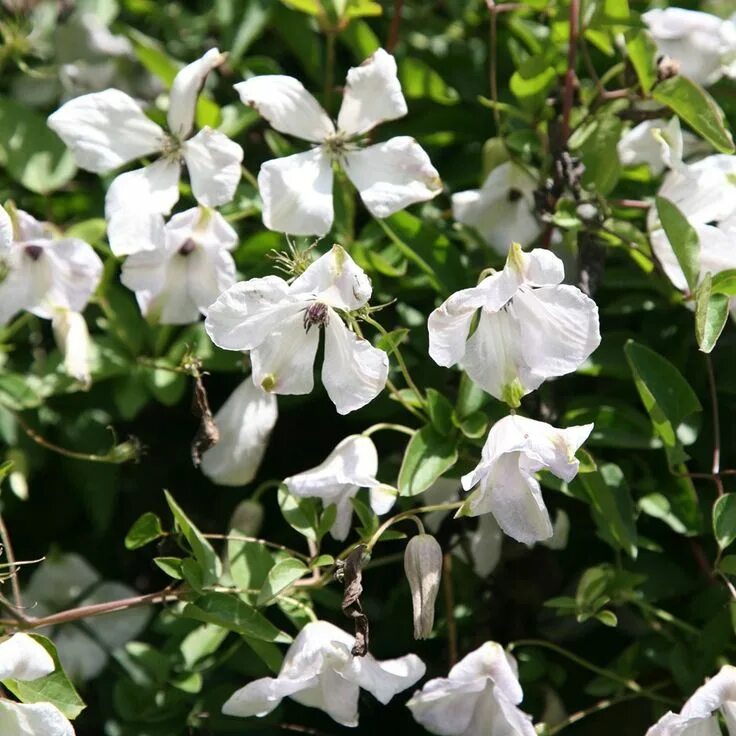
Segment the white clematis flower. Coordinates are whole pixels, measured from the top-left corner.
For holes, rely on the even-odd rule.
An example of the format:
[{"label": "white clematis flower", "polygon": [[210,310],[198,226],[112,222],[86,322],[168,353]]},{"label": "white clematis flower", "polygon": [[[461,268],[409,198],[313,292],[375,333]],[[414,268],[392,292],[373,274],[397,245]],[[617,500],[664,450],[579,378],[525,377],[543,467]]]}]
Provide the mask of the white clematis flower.
[{"label": "white clematis flower", "polygon": [[67,374],[81,383],[85,388],[89,388],[91,384],[90,364],[91,360],[90,353],[91,343],[86,321],[81,313],[63,309],[55,311],[52,320],[52,325],[56,341],[64,357],[64,367]]},{"label": "white clematis flower", "polygon": [[[600,344],[598,312],[596,304],[576,287],[562,284],[564,269],[562,261],[549,251],[540,248],[525,254],[515,243],[509,253],[504,269],[486,278],[478,285],[455,293],[430,315],[428,322],[430,355],[437,364],[448,367],[460,363],[472,380],[490,394],[514,407],[518,406],[521,398],[541,385],[545,380],[574,372]],[[469,336],[475,314],[481,311],[476,330]]]},{"label": "white clematis flower", "polygon": [[458,192],[452,195],[452,207],[454,219],[477,230],[488,245],[502,255],[508,252],[512,242],[519,242],[523,248],[528,246],[541,234],[542,226],[535,214],[534,192],[539,186],[538,181],[525,169],[513,161],[507,161],[494,168],[487,177],[481,189]]},{"label": "white clematis flower", "polygon": [[101,280],[103,264],[90,245],[77,238],[55,238],[51,228],[22,210],[14,210],[12,219],[4,209],[0,207],[0,269],[5,273],[0,283],[0,324],[5,324],[20,311],[25,310],[45,319],[52,319],[56,310],[66,309],[76,312],[82,312]]},{"label": "white clematis flower", "polygon": [[732,76],[736,70],[730,67],[736,52],[736,25],[730,20],[724,20],[714,15],[697,11],[671,7],[664,9],[655,9],[645,12],[641,17],[648,28],[661,54],[665,54],[678,62],[682,75],[701,85],[709,85],[715,83],[725,74]]},{"label": "white clematis flower", "polygon": [[716,675],[695,691],[679,713],[668,712],[654,725],[648,730],[646,736],[720,736],[721,730],[718,721],[718,711],[720,710],[725,720],[729,736],[736,736],[736,667],[725,665]]},{"label": "white clematis flower", "polygon": [[210,480],[221,485],[232,486],[242,486],[250,482],[256,475],[278,416],[277,400],[275,396],[264,391],[257,386],[248,378],[239,385],[215,415],[214,420],[220,434],[218,442],[212,447],[204,452],[201,462],[201,469]]},{"label": "white clematis flower", "polygon": [[128,257],[122,267],[121,282],[134,292],[141,311],[148,319],[164,324],[187,324],[198,320],[219,295],[235,283],[235,264],[230,252],[238,242],[237,234],[219,212],[206,207],[196,207],[174,215],[165,226],[156,229],[156,240],[151,249],[142,250]]},{"label": "white clematis flower", "polygon": [[385,514],[392,508],[396,499],[396,491],[380,483],[375,477],[378,469],[378,455],[373,441],[368,437],[361,435],[352,435],[342,440],[321,464],[311,469],[285,479],[284,483],[291,494],[301,497],[321,498],[325,507],[335,503],[337,513],[330,531],[331,536],[340,541],[346,538],[350,529],[354,507],[351,502],[361,488],[370,488],[370,505],[377,515]]},{"label": "white clematis flower", "polygon": [[354,727],[358,726],[358,701],[360,688],[367,690],[382,704],[386,704],[398,693],[416,683],[425,673],[425,665],[416,655],[410,654],[393,660],[377,661],[369,654],[363,657],[352,656],[351,651],[355,641],[354,637],[330,623],[317,620],[306,625],[289,648],[278,676],[254,681],[234,693],[223,706],[222,712],[227,715],[245,717],[264,716],[273,711],[287,696],[306,706],[321,709],[342,726]]},{"label": "white clematis flower", "polygon": [[[701,276],[709,272],[714,275],[722,271],[736,268],[736,248],[732,247],[736,232],[736,156],[718,154],[707,157],[693,164],[668,172],[657,195],[674,203],[698,234],[700,245],[699,259]],[[668,277],[676,288],[684,291],[688,290],[687,282],[668,239],[659,222],[656,208],[650,208],[647,221],[652,248]]]},{"label": "white clematis flower", "polygon": [[[137,595],[135,590],[121,583],[104,581],[85,559],[76,554],[71,553],[49,557],[36,569],[23,593],[24,601],[32,615],[40,617],[73,607],[107,602]],[[110,653],[128,642],[143,630],[150,616],[150,611],[145,608],[135,608],[69,625],[62,625],[50,631],[44,629],[42,633],[52,637],[65,670],[72,679],[79,681],[91,680],[99,675],[105,667]]]},{"label": "white clematis flower", "polygon": [[365,405],[378,395],[385,385],[388,374],[388,356],[349,330],[336,310],[350,312],[366,305],[371,295],[370,279],[341,246],[335,245],[329,252],[318,259],[290,284],[274,275],[238,283],[223,293],[209,309],[205,327],[213,342],[221,348],[231,350],[249,350],[253,369],[253,381],[267,391],[279,394],[307,394],[313,389],[313,367],[321,330],[325,335],[324,363],[322,370],[322,381],[338,412],[345,414]]},{"label": "white clematis flower", "polygon": [[[0,701],[0,732],[5,736],[74,736],[74,727],[56,706],[46,702],[23,704],[2,697]],[[0,680],[11,679],[22,681],[33,681],[52,673],[55,668],[53,659],[42,645],[26,634],[18,633],[0,643]]]},{"label": "white clematis flower", "polygon": [[467,655],[451,669],[447,678],[438,678],[428,681],[421,690],[416,692],[407,704],[415,720],[430,732],[442,736],[488,736],[492,734],[507,736],[536,736],[531,717],[518,707],[524,696],[519,682],[516,661],[496,642],[486,642],[481,647]]},{"label": "white clematis flower", "polygon": [[360,149],[359,139],[380,123],[405,116],[407,112],[394,57],[379,48],[370,58],[348,72],[342,105],[335,125],[313,96],[295,78],[281,75],[257,76],[235,85],[243,103],[253,107],[278,131],[307,141],[315,145],[310,151],[268,161],[260,169],[258,182],[263,202],[263,222],[268,229],[298,235],[324,235],[329,232],[334,218],[332,193],[333,181],[332,163],[338,162],[359,192],[363,202],[374,217],[384,218],[414,203],[429,200],[442,191],[439,176],[426,153],[413,138],[402,136]]},{"label": "white clematis flower", "polygon": [[544,468],[568,483],[577,475],[579,464],[575,454],[593,430],[593,424],[581,425],[560,429],[545,423],[511,414],[496,422],[491,429],[482,450],[480,462],[474,470],[462,477],[462,486],[467,492],[475,488],[457,514],[475,516],[492,513],[504,533],[525,544],[531,544],[551,538],[554,530],[546,507],[543,500],[540,485],[533,475]]},{"label": "white clematis flower", "polygon": [[200,59],[186,66],[176,76],[171,88],[167,132],[147,117],[136,101],[116,88],[73,98],[49,117],[48,124],[70,148],[79,167],[97,173],[106,173],[139,158],[160,154],[160,158],[150,165],[117,176],[108,189],[105,206],[111,248],[118,257],[141,250],[141,241],[154,225],[151,221],[152,214],[167,214],[178,200],[182,160],[186,163],[194,196],[200,204],[212,207],[227,203],[232,199],[241,174],[242,148],[222,133],[207,126],[192,136],[197,98],[207,76],[224,58],[217,49],[211,49]]}]

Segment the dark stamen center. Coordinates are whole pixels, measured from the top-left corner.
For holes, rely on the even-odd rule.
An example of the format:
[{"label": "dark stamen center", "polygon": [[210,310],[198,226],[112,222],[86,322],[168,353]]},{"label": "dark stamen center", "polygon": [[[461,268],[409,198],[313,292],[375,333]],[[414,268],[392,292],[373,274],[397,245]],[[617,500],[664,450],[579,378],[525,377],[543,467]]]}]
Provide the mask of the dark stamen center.
[{"label": "dark stamen center", "polygon": [[191,238],[187,238],[180,247],[178,252],[180,255],[187,256],[193,252],[196,247],[196,243]]},{"label": "dark stamen center", "polygon": [[314,326],[321,327],[329,323],[329,310],[326,304],[319,302],[314,302],[305,309],[304,320],[304,327],[306,332],[308,333],[311,327]]},{"label": "dark stamen center", "polygon": [[509,202],[515,202],[522,198],[523,194],[520,190],[513,188],[509,190],[507,197]]},{"label": "dark stamen center", "polygon": [[37,261],[43,253],[43,247],[38,245],[25,245],[25,252],[33,261]]}]

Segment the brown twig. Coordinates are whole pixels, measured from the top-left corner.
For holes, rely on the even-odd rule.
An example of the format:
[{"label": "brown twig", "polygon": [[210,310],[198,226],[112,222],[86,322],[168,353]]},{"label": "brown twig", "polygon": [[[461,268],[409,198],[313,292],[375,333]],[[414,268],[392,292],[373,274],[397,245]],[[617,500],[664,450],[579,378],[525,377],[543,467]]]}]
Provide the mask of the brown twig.
[{"label": "brown twig", "polygon": [[455,607],[453,583],[452,570],[452,556],[449,552],[444,554],[443,559],[443,570],[442,581],[443,595],[446,612],[447,627],[448,633],[448,659],[450,668],[457,664],[458,658],[457,627],[454,612]]},{"label": "brown twig", "polygon": [[394,0],[393,13],[387,38],[386,45],[386,49],[389,53],[393,53],[399,39],[399,34],[401,22],[401,16],[404,4],[404,0]]},{"label": "brown twig", "polygon": [[11,539],[3,518],[0,513],[0,536],[10,568],[11,584],[16,608],[21,609],[23,605],[22,597],[20,587],[17,576],[17,566]]},{"label": "brown twig", "polygon": [[569,12],[569,33],[567,65],[564,80],[561,136],[563,144],[566,146],[570,131],[570,117],[573,105],[576,74],[577,53],[580,7],[580,0],[571,0]]}]

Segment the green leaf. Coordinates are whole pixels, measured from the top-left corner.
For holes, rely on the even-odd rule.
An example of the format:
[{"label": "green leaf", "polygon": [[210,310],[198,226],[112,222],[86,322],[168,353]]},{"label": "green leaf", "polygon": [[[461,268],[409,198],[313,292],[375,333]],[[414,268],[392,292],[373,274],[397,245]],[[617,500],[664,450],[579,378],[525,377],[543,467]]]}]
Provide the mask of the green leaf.
[{"label": "green leaf", "polygon": [[699,238],[697,233],[676,205],[665,198],[657,196],[655,200],[660,221],[684,274],[690,291],[695,291],[698,281],[700,269],[700,247]]},{"label": "green leaf", "polygon": [[45,117],[13,100],[6,98],[0,98],[0,165],[5,167],[11,177],[33,192],[45,194],[60,188],[72,179],[76,173],[76,168],[71,154],[63,143],[47,125]]},{"label": "green leaf", "polygon": [[692,81],[682,76],[676,76],[665,80],[654,86],[651,94],[655,100],[667,106],[719,151],[723,153],[732,153],[736,151],[731,134],[726,126],[724,113],[709,93]]},{"label": "green leaf", "polygon": [[182,558],[167,556],[169,557],[157,557],[153,558],[153,562],[167,575],[173,579],[182,580],[184,576],[182,570]]},{"label": "green leaf", "polygon": [[221,563],[213,548],[207,540],[181,509],[169,492],[164,490],[167,503],[173,514],[177,527],[185,538],[201,571],[202,586],[212,585],[217,582],[221,573]]},{"label": "green leaf", "polygon": [[728,493],[717,499],[713,508],[713,530],[715,539],[720,549],[722,550],[728,547],[736,538],[736,493]]},{"label": "green leaf", "polygon": [[544,105],[546,96],[557,80],[557,74],[544,55],[530,57],[521,63],[510,79],[510,89],[523,108],[531,111],[539,109]]},{"label": "green leaf", "polygon": [[736,555],[727,555],[720,560],[718,564],[718,570],[728,575],[736,576]]},{"label": "green leaf", "polygon": [[713,276],[711,289],[713,293],[720,294],[724,294],[728,296],[736,296],[736,270],[726,270],[718,273]]},{"label": "green leaf", "polygon": [[155,540],[163,535],[163,531],[159,517],[155,514],[151,512],[146,512],[136,520],[128,532],[124,540],[125,546],[128,550],[132,550],[140,548]]},{"label": "green leaf", "polygon": [[440,104],[449,105],[457,103],[460,99],[457,91],[446,83],[437,71],[421,60],[411,57],[403,59],[399,67],[399,77],[404,95],[408,98],[424,98]]},{"label": "green leaf", "polygon": [[[254,541],[242,541],[235,539],[229,539],[227,547],[229,571],[235,585],[242,590],[257,590],[261,588],[269,571],[274,565],[273,555],[263,543]],[[233,535],[238,534],[237,530],[233,530]]]},{"label": "green leaf", "polygon": [[317,507],[314,501],[308,498],[299,498],[289,493],[283,486],[278,489],[278,502],[283,516],[289,525],[308,539],[317,540],[317,532],[318,522]]},{"label": "green leaf", "polygon": [[47,676],[31,681],[21,681],[10,679],[2,680],[3,685],[24,703],[50,703],[58,708],[68,719],[75,719],[86,707],[84,702],[67,676],[61,664],[54,644],[46,637],[36,634],[31,634],[32,638],[36,640],[51,656],[55,665],[55,670]]},{"label": "green leaf", "polygon": [[448,435],[454,430],[453,419],[453,407],[446,397],[434,389],[428,387],[427,391],[428,411],[431,423],[438,433],[444,436]]},{"label": "green leaf", "polygon": [[597,612],[594,617],[599,621],[605,625],[611,627],[616,627],[618,622],[617,616],[613,612],[608,610],[606,610]]},{"label": "green leaf", "polygon": [[287,588],[304,575],[308,570],[307,566],[302,562],[293,558],[287,558],[281,560],[272,567],[258,596],[257,603],[258,606],[266,605],[274,600],[280,592]]},{"label": "green leaf", "polygon": [[695,331],[699,348],[702,352],[709,353],[713,350],[724,328],[729,316],[729,298],[726,294],[712,292],[712,275],[707,272],[696,292]]},{"label": "green leaf", "polygon": [[289,8],[309,15],[316,16],[322,15],[323,11],[319,0],[280,0],[284,5]]},{"label": "green leaf", "polygon": [[675,366],[654,351],[630,339],[626,344],[624,350],[635,380],[636,388],[653,424],[655,430],[664,443],[670,465],[676,465],[685,461],[688,457],[682,446],[682,441],[679,436],[685,420],[693,414],[702,410],[701,404],[693,390]]},{"label": "green leaf", "polygon": [[20,374],[7,372],[2,372],[0,375],[0,404],[9,409],[14,410],[20,410],[37,407],[42,403],[43,399],[29,384],[28,378]]},{"label": "green leaf", "polygon": [[604,533],[606,540],[621,548],[632,558],[636,558],[637,548],[637,534],[635,520],[635,510],[628,485],[620,468],[613,464],[601,464],[596,471],[579,476],[583,486],[595,511],[594,518]]},{"label": "green leaf", "polygon": [[570,146],[578,152],[585,166],[582,178],[584,186],[593,189],[600,194],[607,195],[613,190],[620,177],[621,167],[618,155],[617,146],[621,137],[622,121],[614,115],[606,115],[600,117],[580,131],[579,135],[571,136]]},{"label": "green leaf", "polygon": [[209,593],[186,605],[181,615],[206,623],[214,624],[252,638],[270,642],[289,643],[293,640],[289,635],[277,628],[254,607],[246,603],[237,596],[224,593],[215,592]]},{"label": "green leaf", "polygon": [[647,31],[640,30],[630,37],[626,45],[629,57],[643,91],[646,95],[650,92],[657,79],[656,62],[657,50],[656,45]]},{"label": "green leaf", "polygon": [[427,425],[413,435],[407,446],[399,473],[398,487],[400,495],[413,496],[423,492],[456,463],[458,456],[458,452],[455,438],[442,437],[432,426]]}]

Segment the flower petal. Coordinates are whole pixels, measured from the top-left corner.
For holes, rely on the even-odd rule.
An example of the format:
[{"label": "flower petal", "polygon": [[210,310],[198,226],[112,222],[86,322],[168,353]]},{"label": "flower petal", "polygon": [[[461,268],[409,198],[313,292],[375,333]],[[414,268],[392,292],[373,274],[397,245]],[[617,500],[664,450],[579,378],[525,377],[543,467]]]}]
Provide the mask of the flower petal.
[{"label": "flower petal", "polygon": [[310,265],[290,286],[290,293],[304,295],[334,307],[350,311],[361,308],[369,301],[372,291],[370,279],[340,245],[334,245],[330,250]]},{"label": "flower petal", "polygon": [[269,438],[278,417],[278,410],[276,397],[261,390],[248,378],[239,385],[215,415],[214,420],[220,434],[219,442],[203,454],[201,464],[202,472],[211,480],[219,485],[240,486],[247,484],[255,477],[266,449]]},{"label": "flower petal", "polygon": [[216,346],[229,350],[248,350],[258,346],[282,321],[288,315],[299,311],[300,305],[289,298],[287,282],[276,276],[268,276],[237,283],[224,292],[209,308],[205,326],[207,332]]},{"label": "flower petal", "polygon": [[535,215],[534,192],[538,186],[536,179],[523,168],[512,162],[505,162],[494,168],[487,177],[481,189],[462,191],[452,195],[452,206],[454,219],[477,230],[488,245],[501,254],[506,253],[512,242],[519,242],[523,248],[529,246],[541,233],[541,225]]},{"label": "flower petal", "polygon": [[[335,499],[336,512],[334,521],[329,531],[332,538],[338,541],[344,541],[347,537],[350,531],[354,509],[351,500],[356,494],[358,490],[357,486],[345,486],[342,494]],[[330,506],[329,502],[325,501],[325,507]]]},{"label": "flower petal", "polygon": [[467,655],[450,670],[449,679],[471,684],[478,679],[489,678],[493,681],[496,694],[501,694],[512,703],[517,704],[523,700],[523,692],[518,680],[518,669],[515,659],[505,651],[501,645],[495,642],[487,642]]},{"label": "flower petal", "polygon": [[390,660],[378,661],[369,653],[365,657],[353,659],[357,670],[357,681],[361,687],[371,693],[381,704],[386,704],[398,693],[410,687],[423,677],[426,671],[426,665],[414,654],[409,654],[402,657]]},{"label": "flower petal", "polygon": [[179,71],[175,77],[170,92],[170,100],[167,120],[169,128],[174,135],[181,139],[185,138],[191,131],[193,125],[197,98],[210,71],[220,64],[226,57],[216,48],[208,50],[199,60],[189,64]]},{"label": "flower petal", "polygon": [[13,240],[13,226],[10,217],[4,208],[0,204],[0,253],[4,253],[10,248]]},{"label": "flower petal", "polygon": [[5,736],[74,736],[75,732],[73,726],[57,707],[49,703],[24,704],[2,699],[0,703],[0,732]]},{"label": "flower petal", "polygon": [[241,175],[241,164],[243,157],[243,151],[241,147],[222,133],[209,127],[205,127],[182,145],[182,152],[189,172],[193,196],[202,204],[213,207],[226,204],[232,200]]},{"label": "flower petal", "polygon": [[348,72],[342,103],[337,122],[339,131],[350,136],[359,135],[367,132],[382,122],[397,119],[407,114],[407,107],[397,75],[397,66],[394,57],[380,47],[358,67],[352,67]]},{"label": "flower petal", "polygon": [[574,286],[560,285],[529,290],[520,290],[516,295],[510,308],[517,317],[520,333],[520,350],[524,360],[540,383],[548,378],[565,375],[578,369],[600,344],[600,334],[598,312],[596,303]]},{"label": "flower petal", "polygon": [[223,248],[231,251],[238,243],[238,236],[236,231],[218,211],[205,207],[199,206],[173,215],[165,227],[167,245],[173,250],[178,250],[188,239],[192,239],[196,244],[209,248]]},{"label": "flower petal", "polygon": [[316,677],[309,677],[301,679],[279,678],[262,678],[248,684],[231,695],[222,708],[222,713],[231,716],[250,717],[254,716],[263,717],[275,709],[285,697],[293,695],[303,689],[313,687],[316,683]]},{"label": "flower petal", "polygon": [[330,160],[320,147],[310,151],[268,161],[262,165],[258,177],[258,183],[263,203],[263,223],[268,229],[295,235],[325,235],[331,228],[334,216],[332,195],[333,175]]},{"label": "flower petal", "polygon": [[436,678],[427,682],[421,690],[416,692],[406,704],[415,720],[431,733],[441,736],[480,736],[480,732],[468,730],[480,698],[485,688],[485,681],[480,682],[478,687],[469,687],[467,683],[446,678]]},{"label": "flower petal", "polygon": [[304,705],[321,709],[335,721],[340,724],[347,727],[357,727],[359,716],[358,712],[359,688],[357,684],[346,679],[332,669],[326,668],[320,677],[319,689],[312,693],[305,691],[298,694],[294,699]]},{"label": "flower petal", "polygon": [[251,351],[251,358],[254,382],[265,390],[278,394],[301,395],[312,391],[314,379],[313,372],[316,353],[319,342],[319,331],[314,329],[307,331],[304,326],[304,321],[301,312],[282,319],[271,333]]},{"label": "flower petal", "polygon": [[18,633],[0,643],[0,680],[10,678],[22,681],[31,681],[45,676],[54,671],[55,665],[51,656],[41,644],[26,634]]},{"label": "flower petal", "polygon": [[90,364],[90,349],[91,343],[89,333],[85,319],[80,313],[64,309],[55,311],[52,320],[52,326],[56,342],[64,357],[64,369],[67,374],[82,384],[85,389],[91,385]]},{"label": "flower petal", "polygon": [[414,203],[430,200],[442,191],[442,183],[427,154],[412,137],[400,136],[378,144],[346,154],[344,164],[345,172],[358,190],[365,205],[374,217],[385,218]]},{"label": "flower petal", "polygon": [[70,149],[77,163],[81,168],[97,173],[110,171],[128,162],[160,151],[164,145],[165,135],[162,129],[147,117],[139,105],[128,95],[116,89],[108,89],[104,91],[80,96],[70,100],[48,118],[48,124]]},{"label": "flower petal", "polygon": [[362,407],[374,399],[384,389],[388,376],[388,357],[385,352],[372,346],[367,340],[358,337],[345,326],[338,314],[330,309],[330,320],[325,326],[325,345],[322,381],[339,414],[345,414]]},{"label": "flower petal", "polygon": [[398,493],[397,489],[386,484],[380,484],[369,488],[369,497],[371,509],[379,516],[388,513],[397,501]]},{"label": "flower petal", "polygon": [[724,665],[716,675],[695,691],[682,708],[681,715],[686,718],[706,718],[717,711],[725,702],[736,701],[736,667],[729,665]]},{"label": "flower petal", "polygon": [[234,86],[244,104],[256,109],[271,125],[277,131],[312,142],[321,142],[335,132],[333,123],[317,101],[296,78],[282,75],[264,75],[251,78]]}]

